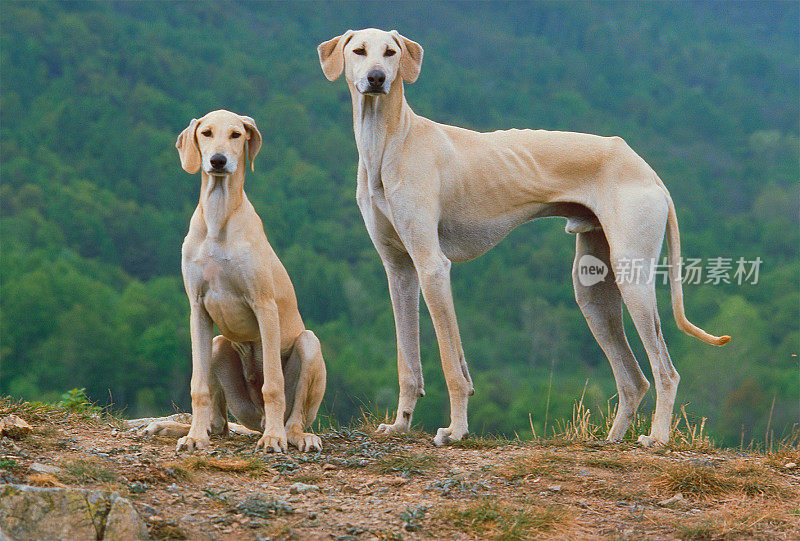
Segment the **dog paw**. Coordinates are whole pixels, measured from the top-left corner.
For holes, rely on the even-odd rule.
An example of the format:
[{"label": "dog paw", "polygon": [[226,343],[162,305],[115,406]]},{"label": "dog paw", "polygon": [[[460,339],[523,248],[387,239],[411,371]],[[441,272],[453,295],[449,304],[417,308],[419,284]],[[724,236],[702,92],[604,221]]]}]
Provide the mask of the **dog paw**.
[{"label": "dog paw", "polygon": [[649,447],[661,445],[665,444],[666,442],[652,435],[640,435],[637,442],[644,447]]},{"label": "dog paw", "polygon": [[409,433],[409,427],[407,423],[397,422],[393,424],[380,424],[376,430],[376,434]]},{"label": "dog paw", "polygon": [[176,452],[185,451],[191,451],[205,449],[210,446],[210,439],[206,436],[205,438],[199,437],[194,437],[190,435],[179,438],[176,447]]},{"label": "dog paw", "polygon": [[322,442],[319,436],[312,433],[300,433],[293,435],[289,434],[288,441],[289,443],[297,448],[300,452],[304,452],[313,450],[322,451]]},{"label": "dog paw", "polygon": [[288,445],[285,430],[272,434],[265,432],[258,441],[256,447],[257,450],[263,450],[269,452],[284,453],[288,453]]},{"label": "dog paw", "polygon": [[439,428],[436,435],[433,440],[434,446],[440,447],[450,442],[462,440],[468,433],[468,430],[464,429],[455,429],[451,427]]}]

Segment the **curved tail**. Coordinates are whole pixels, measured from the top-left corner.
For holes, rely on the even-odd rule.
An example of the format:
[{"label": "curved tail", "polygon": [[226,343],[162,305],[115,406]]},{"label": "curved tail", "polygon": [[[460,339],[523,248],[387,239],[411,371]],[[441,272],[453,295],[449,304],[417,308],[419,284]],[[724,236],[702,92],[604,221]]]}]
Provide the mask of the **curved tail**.
[{"label": "curved tail", "polygon": [[677,326],[686,333],[712,345],[722,346],[730,341],[731,337],[727,335],[721,336],[713,336],[690,322],[685,315],[683,298],[680,256],[681,252],[679,231],[674,204],[668,190],[661,180],[656,177],[659,184],[666,194],[669,209],[667,227],[667,239],[669,258],[669,273],[671,289],[671,296],[674,316]]}]

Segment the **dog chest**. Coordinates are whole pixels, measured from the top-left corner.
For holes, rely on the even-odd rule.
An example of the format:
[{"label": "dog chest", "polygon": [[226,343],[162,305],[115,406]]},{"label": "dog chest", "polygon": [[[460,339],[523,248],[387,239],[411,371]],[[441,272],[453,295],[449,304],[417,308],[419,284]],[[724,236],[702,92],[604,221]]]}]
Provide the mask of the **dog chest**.
[{"label": "dog chest", "polygon": [[242,341],[259,339],[259,330],[258,323],[250,305],[249,285],[255,278],[255,272],[249,258],[240,256],[235,252],[228,250],[218,242],[208,240],[199,248],[197,255],[186,263],[186,279],[195,283],[195,291],[214,322],[223,334],[233,340]]}]

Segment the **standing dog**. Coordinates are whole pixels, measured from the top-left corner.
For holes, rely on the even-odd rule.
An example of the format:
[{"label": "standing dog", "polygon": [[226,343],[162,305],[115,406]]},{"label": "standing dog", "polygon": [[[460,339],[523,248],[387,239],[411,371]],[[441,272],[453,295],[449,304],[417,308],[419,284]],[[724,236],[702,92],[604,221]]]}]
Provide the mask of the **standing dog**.
[{"label": "standing dog", "polygon": [[689,322],[684,313],[679,266],[680,249],[677,220],[670,194],[654,171],[621,138],[538,130],[511,130],[480,133],[434,122],[416,115],[405,101],[403,83],[413,83],[420,73],[423,51],[421,45],[394,32],[369,29],[347,32],[319,45],[318,52],[323,72],[331,82],[344,73],[352,98],[355,137],[359,155],[356,201],[387,273],[396,326],[400,393],[395,423],[378,427],[379,432],[408,431],[417,399],[424,395],[419,348],[419,299],[420,287],[434,324],[450,399],[451,425],[438,430],[433,443],[440,445],[467,435],[467,397],[474,394],[458,331],[450,284],[450,262],[469,260],[489,250],[518,225],[542,216],[566,216],[568,232],[577,234],[577,250],[573,274],[576,299],[592,331],[611,363],[619,394],[619,409],[608,438],[616,441],[624,435],[649,385],[630,349],[623,329],[622,302],[626,304],[650,359],[658,396],[650,435],[638,438],[643,445],[667,442],[679,377],[671,362],[660,326],[653,280],[616,284],[612,276],[592,286],[583,286],[578,279],[580,257],[591,254],[610,269],[627,260],[643,260],[642,276],[649,277],[661,249],[665,228],[668,233],[673,310],[677,325],[684,331],[711,344],[724,345],[731,337],[714,337]]},{"label": "standing dog", "polygon": [[[261,135],[252,119],[219,109],[192,121],[179,136],[176,143],[183,169],[193,174],[202,169],[200,200],[191,220],[189,231],[182,246],[182,273],[191,308],[192,374],[191,382],[192,414],[191,427],[167,417],[150,421],[144,432],[184,435],[178,441],[177,450],[203,448],[209,446],[209,433],[224,434],[228,431],[227,410],[245,427],[230,423],[232,430],[245,433],[263,433],[256,447],[286,453],[288,442],[302,451],[321,448],[320,437],[303,431],[313,422],[323,397],[326,384],[326,370],[317,336],[305,328],[298,310],[294,289],[287,273],[266,238],[261,221],[243,190],[247,154],[251,167],[261,145]],[[212,324],[217,325],[222,335],[212,339]]]}]

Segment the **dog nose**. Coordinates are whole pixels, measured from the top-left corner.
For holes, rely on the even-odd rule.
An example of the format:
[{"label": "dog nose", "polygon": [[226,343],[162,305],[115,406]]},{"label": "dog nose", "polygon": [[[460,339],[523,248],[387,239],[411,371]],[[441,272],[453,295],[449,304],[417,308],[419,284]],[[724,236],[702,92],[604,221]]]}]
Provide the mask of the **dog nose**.
[{"label": "dog nose", "polygon": [[379,86],[384,84],[386,78],[385,73],[377,69],[372,69],[367,75],[367,79],[371,86]]},{"label": "dog nose", "polygon": [[210,159],[210,163],[213,168],[218,170],[224,167],[227,161],[226,157],[222,154],[217,153],[213,155]]}]

